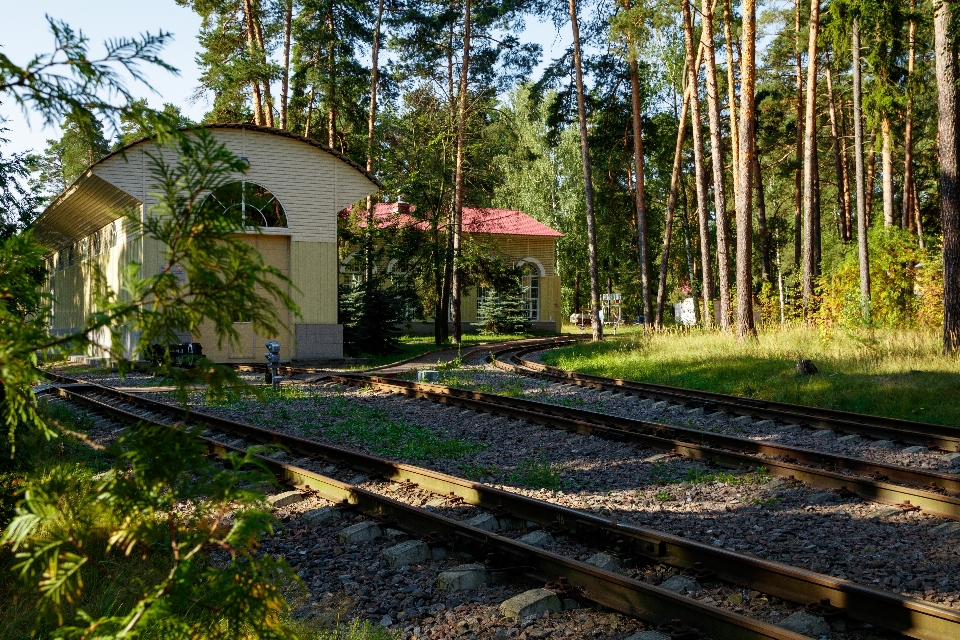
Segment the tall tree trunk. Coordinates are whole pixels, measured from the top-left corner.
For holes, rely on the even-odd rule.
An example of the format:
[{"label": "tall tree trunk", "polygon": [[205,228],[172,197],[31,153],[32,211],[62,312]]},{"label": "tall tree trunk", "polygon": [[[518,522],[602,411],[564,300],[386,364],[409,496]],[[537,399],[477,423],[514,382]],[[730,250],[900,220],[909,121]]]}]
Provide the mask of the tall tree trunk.
[{"label": "tall tree trunk", "polygon": [[337,81],[334,39],[335,27],[332,2],[328,7],[327,23],[330,35],[330,42],[328,45],[327,58],[328,85],[327,89],[328,111],[328,146],[334,150],[337,137],[337,111],[336,107],[337,95]]},{"label": "tall tree trunk", "polygon": [[829,52],[826,52],[826,76],[828,95],[828,106],[831,129],[832,145],[837,184],[838,212],[841,220],[839,238],[842,242],[850,241],[848,222],[849,218],[848,203],[845,190],[844,165],[840,141],[841,137],[838,123],[836,103],[833,88],[832,72],[830,63]]},{"label": "tall tree trunk", "polygon": [[304,134],[305,137],[310,137],[312,119],[315,101],[315,95],[316,83],[313,82],[310,89]]},{"label": "tall tree trunk", "polygon": [[851,47],[853,66],[853,115],[856,197],[858,236],[858,251],[860,278],[861,312],[865,322],[870,323],[871,284],[870,280],[868,238],[868,227],[865,198],[862,107],[859,18],[854,18],[852,25]]},{"label": "tall tree trunk", "polygon": [[[677,115],[678,129],[671,177],[670,190],[665,217],[664,235],[656,303],[655,328],[659,329],[663,327],[663,315],[666,292],[666,284],[674,216],[676,207],[684,141],[685,137],[685,122],[689,104],[691,87],[687,86],[683,88],[682,104]],[[686,82],[688,75],[685,67],[682,82]],[[701,50],[697,56],[696,67],[700,62]]]},{"label": "tall tree trunk", "polygon": [[729,331],[730,274],[728,248],[729,244],[729,223],[727,214],[724,172],[724,157],[721,130],[720,104],[718,90],[716,59],[714,48],[714,12],[712,0],[702,0],[702,22],[701,45],[705,54],[706,95],[707,99],[711,146],[711,159],[713,171],[715,222],[716,227],[717,259],[720,307],[719,311],[721,330]]},{"label": "tall tree trunk", "polygon": [[935,60],[938,94],[938,120],[941,210],[943,231],[944,293],[944,349],[946,353],[960,353],[960,160],[958,156],[958,133],[957,56],[951,29],[951,20],[954,7],[952,0],[941,0],[934,13]]},{"label": "tall tree trunk", "polygon": [[[245,23],[248,49],[251,57],[256,56],[257,39],[256,39],[254,22],[255,18],[251,0],[244,0],[244,7]],[[265,124],[260,81],[256,79],[252,82],[253,98],[254,124],[261,127]]]},{"label": "tall tree trunk", "polygon": [[[260,13],[259,0],[247,0],[250,11],[251,20],[253,27],[257,47],[256,52],[258,62],[266,66],[267,62],[265,45],[262,30],[262,25],[259,13]],[[270,127],[274,127],[273,101],[271,96],[270,81],[264,79],[262,87],[263,91],[265,124]]]},{"label": "tall tree trunk", "polygon": [[743,23],[741,61],[740,142],[740,184],[736,195],[737,227],[736,283],[737,289],[737,332],[740,339],[757,337],[753,314],[752,244],[752,178],[755,150],[756,12],[756,0],[743,0]]},{"label": "tall tree trunk", "polygon": [[638,256],[640,264],[641,288],[641,297],[644,321],[644,325],[648,330],[652,325],[653,319],[652,314],[650,285],[650,262],[648,246],[647,227],[645,201],[645,187],[643,145],[641,121],[642,113],[640,99],[638,68],[636,57],[631,52],[630,67],[632,119],[634,146],[634,160],[636,180],[635,197],[638,240]]},{"label": "tall tree trunk", "polygon": [[874,193],[874,188],[876,165],[876,142],[877,134],[875,123],[871,128],[868,150],[866,150],[868,162],[865,187],[866,191],[865,199],[866,215],[866,219],[868,227],[872,224],[872,208]]},{"label": "tall tree trunk", "polygon": [[[734,45],[732,31],[732,13],[730,0],[724,0],[724,15],[723,13],[726,56],[731,147],[732,161],[732,185],[735,194],[739,187],[739,141],[737,115],[738,111],[736,97],[736,90],[734,64]],[[730,294],[728,282],[727,293],[727,314],[729,315]],[[721,308],[723,307],[724,301],[722,274],[721,275]],[[727,278],[729,282],[729,268],[728,268]],[[704,19],[704,27],[706,27],[706,19]],[[724,251],[728,251],[725,246]]]},{"label": "tall tree trunk", "polygon": [[848,141],[848,130],[843,98],[841,96],[838,108],[839,123],[844,195],[844,224],[846,231],[846,238],[847,242],[852,241],[853,235],[853,208],[850,175]]},{"label": "tall tree trunk", "polygon": [[882,155],[882,196],[885,227],[894,227],[899,221],[899,216],[894,216],[893,169],[892,140],[890,121],[887,113],[883,113],[881,117]]},{"label": "tall tree trunk", "polygon": [[459,345],[462,338],[462,316],[461,312],[462,278],[460,271],[462,216],[465,183],[464,178],[465,144],[468,95],[471,36],[471,0],[465,0],[464,9],[464,22],[463,49],[460,84],[460,92],[454,191],[453,248],[452,297],[452,342]]},{"label": "tall tree trunk", "polygon": [[280,116],[280,128],[286,130],[287,128],[287,112],[290,68],[290,53],[293,0],[286,0],[284,20],[283,45],[283,67],[281,87]]},{"label": "tall tree trunk", "polygon": [[591,167],[590,160],[582,66],[579,26],[577,15],[576,0],[569,0],[569,7],[574,49],[574,66],[577,94],[577,101],[584,177],[590,278],[592,323],[592,337],[595,342],[603,339],[603,328],[600,318],[600,299],[595,216]]},{"label": "tall tree trunk", "polygon": [[912,207],[915,214],[915,224],[920,248],[925,248],[925,242],[923,233],[923,229],[921,211],[919,205],[919,200],[917,190],[917,185],[916,180],[913,180],[911,186]]},{"label": "tall tree trunk", "polygon": [[801,28],[801,0],[795,0],[795,75],[796,97],[796,166],[794,178],[795,183],[794,202],[794,269],[799,271],[801,264],[802,242],[803,182],[804,142],[804,109]]},{"label": "tall tree trunk", "polygon": [[[918,207],[913,197],[914,188],[913,161],[913,91],[912,82],[915,64],[916,26],[916,22],[911,19],[908,29],[908,51],[906,89],[906,102],[904,140],[904,169],[903,196],[901,216],[903,229],[914,228],[914,210]],[[915,9],[916,0],[911,0],[911,9]],[[918,229],[918,237],[922,239],[922,235]]]},{"label": "tall tree trunk", "polygon": [[[380,32],[385,0],[379,0],[372,43],[370,105],[369,109],[366,169],[368,173],[372,173],[374,166],[374,153],[375,129],[377,110],[377,95],[379,83],[379,66]],[[369,195],[366,202],[367,209],[366,260],[366,278],[369,283],[373,279],[374,261],[373,252],[374,248],[375,220],[374,212],[375,208],[374,196]]]},{"label": "tall tree trunk", "polygon": [[[681,194],[681,223],[683,234],[685,254],[691,291],[692,298],[696,301],[700,294],[696,270],[695,260],[692,246],[690,226],[689,207],[689,201],[686,181],[681,178],[680,192]],[[694,304],[695,315],[700,316],[703,312],[699,309],[699,305]]]},{"label": "tall tree trunk", "polygon": [[819,27],[820,0],[811,0],[810,9],[805,116],[803,201],[803,234],[802,277],[804,318],[809,320],[813,310],[814,279],[816,274],[815,257],[815,225],[817,221],[815,172],[817,163],[816,130],[817,46]]},{"label": "tall tree trunk", "polygon": [[[690,4],[691,0],[683,0],[683,9],[686,55],[689,83],[691,87],[691,111],[693,146],[697,204],[699,216],[700,247],[703,279],[701,290],[703,295],[703,323],[705,328],[711,328],[713,315],[710,309],[712,300],[712,279],[709,224],[708,193],[706,170],[704,164],[702,123],[699,100],[698,85],[699,64],[694,68],[695,56],[695,48]],[[712,53],[712,41],[709,49]]]},{"label": "tall tree trunk", "polygon": [[753,180],[756,186],[759,250],[762,281],[772,283],[772,270],[770,250],[770,232],[767,220],[764,188],[759,153],[754,155],[754,173]]}]

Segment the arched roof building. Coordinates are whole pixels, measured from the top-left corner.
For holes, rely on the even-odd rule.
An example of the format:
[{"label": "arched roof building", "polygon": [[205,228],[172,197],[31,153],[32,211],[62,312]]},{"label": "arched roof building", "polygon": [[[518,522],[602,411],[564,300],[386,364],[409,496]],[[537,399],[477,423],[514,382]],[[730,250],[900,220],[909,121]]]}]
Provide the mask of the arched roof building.
[{"label": "arched roof building", "polygon": [[[236,323],[243,340],[240,346],[218,348],[212,335],[181,336],[183,340],[201,342],[205,354],[218,361],[248,362],[259,361],[264,340],[276,339],[282,343],[282,359],[303,361],[342,358],[342,326],[337,323],[337,212],[379,190],[381,184],[358,165],[333,150],[313,140],[286,131],[247,124],[214,124],[204,126],[229,150],[248,161],[249,169],[233,185],[214,194],[225,209],[239,208],[251,228],[244,238],[259,249],[266,262],[286,273],[295,288],[290,291],[301,308],[301,317],[283,314],[282,336],[257,336],[246,323]],[[142,219],[154,204],[148,155],[172,153],[151,138],[134,142],[96,162],[54,200],[33,225],[36,238],[51,250],[48,262],[49,271],[48,288],[53,297],[53,330],[62,333],[75,329],[92,310],[92,267],[97,264],[114,290],[120,289],[120,272],[130,263],[142,264],[142,273],[155,273],[162,264],[164,247],[157,241],[137,234],[134,226],[124,224],[123,212],[133,211]],[[128,349],[135,341],[135,336],[124,335]]]}]

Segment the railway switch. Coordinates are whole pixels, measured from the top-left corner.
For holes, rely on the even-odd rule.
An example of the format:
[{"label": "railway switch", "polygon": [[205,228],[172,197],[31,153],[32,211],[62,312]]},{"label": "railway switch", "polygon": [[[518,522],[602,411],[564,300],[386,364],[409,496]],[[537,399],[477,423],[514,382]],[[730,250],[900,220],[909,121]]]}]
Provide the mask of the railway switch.
[{"label": "railway switch", "polygon": [[274,391],[278,388],[279,382],[283,379],[278,372],[280,360],[280,343],[276,341],[269,341],[264,344],[268,350],[265,354],[268,363],[267,368],[265,382],[272,384]]}]

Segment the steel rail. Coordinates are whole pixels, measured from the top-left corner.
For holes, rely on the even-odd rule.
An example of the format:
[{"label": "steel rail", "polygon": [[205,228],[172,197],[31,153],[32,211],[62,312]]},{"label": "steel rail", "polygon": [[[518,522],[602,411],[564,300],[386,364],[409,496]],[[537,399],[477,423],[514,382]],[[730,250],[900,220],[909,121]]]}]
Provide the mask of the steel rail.
[{"label": "steel rail", "polygon": [[[833,605],[843,608],[849,617],[925,640],[955,637],[960,629],[960,614],[934,605],[845,580],[705,544],[646,528],[618,523],[586,513],[430,470],[197,412],[94,385],[79,384],[61,389],[62,396],[83,402],[130,423],[144,419],[144,413],[135,413],[87,394],[106,395],[119,402],[136,407],[153,419],[159,413],[261,442],[276,443],[308,456],[338,463],[397,482],[413,482],[424,489],[519,519],[529,520],[618,550],[619,554],[689,569],[695,567],[713,571],[719,579],[736,584],[746,583],[762,592],[801,604],[828,598]],[[444,530],[462,537],[454,528],[466,525],[427,512],[433,519],[424,529],[417,518],[405,519],[409,512],[419,514],[422,510],[266,457],[261,459],[293,485],[315,490],[329,499],[370,506],[369,512],[403,521],[409,529],[422,533]],[[588,598],[612,608],[643,617],[645,609],[636,607],[637,596],[622,584],[613,590],[605,583],[597,582],[597,569],[574,562],[590,574],[572,572],[569,559],[562,564],[536,578],[577,575],[576,585],[585,587]],[[490,546],[491,533],[466,527],[470,532],[463,542]],[[203,437],[210,447],[221,451],[233,448],[209,437]],[[608,596],[605,600],[593,597],[597,591]],[[637,582],[612,574],[629,585]],[[663,617],[686,617],[677,611]],[[445,527],[438,526],[436,517],[446,522]],[[492,545],[504,552],[503,545]],[[659,603],[657,613],[665,611]],[[516,567],[517,560],[506,563]]]},{"label": "steel rail", "polygon": [[817,407],[741,397],[706,391],[681,388],[658,384],[605,377],[571,371],[523,359],[523,355],[540,350],[535,347],[511,349],[505,347],[490,351],[496,354],[512,353],[513,366],[499,359],[493,360],[496,367],[506,370],[520,372],[525,375],[584,387],[671,401],[682,405],[720,411],[820,429],[825,429],[924,446],[932,446],[951,452],[960,451],[960,427],[926,423]]},{"label": "steel rail", "polygon": [[[849,492],[868,500],[912,510],[920,509],[928,513],[953,520],[960,520],[960,498],[946,494],[943,485],[956,487],[957,479],[949,476],[802,449],[640,421],[522,399],[500,396],[430,384],[350,374],[332,375],[330,380],[355,386],[369,386],[386,391],[524,420],[542,425],[640,445],[674,453],[693,459],[711,461],[723,467],[736,468],[764,466],[771,474],[844,493]],[[826,460],[836,468],[858,469],[889,478],[888,473],[923,483],[927,488],[912,487],[798,464],[800,458],[808,460]],[[930,482],[938,483],[936,491],[929,488]],[[708,446],[707,441],[725,447]]]},{"label": "steel rail", "polygon": [[[614,573],[474,527],[442,515],[412,506],[294,465],[286,464],[265,456],[257,457],[280,478],[295,487],[312,491],[331,501],[350,505],[371,516],[390,520],[404,530],[478,554],[492,554],[498,559],[497,566],[531,568],[514,572],[538,582],[556,582],[562,577],[577,589],[579,597],[655,624],[678,618],[711,636],[741,640],[804,640],[805,636],[710,605],[643,582]],[[87,403],[122,420],[136,423],[144,420],[144,416],[91,397],[86,393],[108,394],[123,402],[151,411],[186,418],[191,422],[237,433],[256,440],[292,444],[295,440],[298,449],[310,448],[342,463],[348,459],[369,470],[405,467],[404,471],[415,477],[432,477],[434,483],[448,479],[455,481],[444,485],[464,487],[469,484],[452,477],[407,465],[398,465],[386,460],[194,412],[90,384],[77,384],[61,390],[61,396]],[[906,624],[917,615],[960,628],[960,619],[949,624],[950,613],[904,598],[900,624]],[[206,436],[199,437],[216,454],[242,450]],[[936,639],[946,637],[935,635],[918,637]],[[573,512],[579,518],[587,515]]]}]

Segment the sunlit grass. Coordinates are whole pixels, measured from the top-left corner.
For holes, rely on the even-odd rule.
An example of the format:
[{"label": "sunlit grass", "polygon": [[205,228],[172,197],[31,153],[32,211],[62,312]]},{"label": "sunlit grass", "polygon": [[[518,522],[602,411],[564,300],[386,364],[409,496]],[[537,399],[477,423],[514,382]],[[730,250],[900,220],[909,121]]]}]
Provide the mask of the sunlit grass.
[{"label": "sunlit grass", "polygon": [[[780,331],[762,331],[757,341],[740,342],[732,335],[694,331],[655,333],[632,332],[607,339],[601,344],[581,344],[552,351],[543,356],[546,363],[587,373],[723,393],[921,421],[960,425],[960,358],[943,354],[940,335],[915,331],[866,330],[854,333],[821,333],[813,329],[794,327]],[[820,373],[806,377],[796,374],[796,360],[811,359]]]}]

